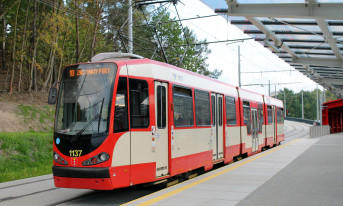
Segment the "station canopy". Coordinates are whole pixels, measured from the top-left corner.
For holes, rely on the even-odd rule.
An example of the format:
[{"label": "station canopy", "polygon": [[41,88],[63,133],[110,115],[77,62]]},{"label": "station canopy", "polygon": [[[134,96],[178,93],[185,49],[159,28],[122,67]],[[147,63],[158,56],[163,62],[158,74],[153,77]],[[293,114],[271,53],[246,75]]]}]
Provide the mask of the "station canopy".
[{"label": "station canopy", "polygon": [[[343,0],[251,0],[222,0],[226,8],[219,8],[215,9],[215,13],[224,13],[230,16],[231,24],[235,25],[243,31],[268,48],[280,58],[301,72],[309,78],[321,85],[342,99],[343,95],[343,59],[342,55],[343,47]],[[213,8],[210,0],[203,0],[203,2]]]}]

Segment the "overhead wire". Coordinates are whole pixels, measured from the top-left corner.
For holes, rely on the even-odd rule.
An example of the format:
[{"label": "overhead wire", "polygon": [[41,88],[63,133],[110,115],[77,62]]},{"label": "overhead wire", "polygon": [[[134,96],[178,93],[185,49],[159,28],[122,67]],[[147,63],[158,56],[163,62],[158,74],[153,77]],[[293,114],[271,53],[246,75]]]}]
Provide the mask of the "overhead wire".
[{"label": "overhead wire", "polygon": [[[269,55],[264,55],[263,58],[267,58],[269,61],[270,62],[276,67],[280,68],[280,65],[278,65],[274,62],[275,61],[271,59]],[[255,46],[258,46],[253,43],[255,42],[249,42],[247,43],[251,45],[250,46],[254,47],[257,51],[260,51],[260,49]],[[245,35],[241,33],[241,30],[236,27],[233,27],[238,31],[239,31],[238,33],[242,36],[243,36]],[[261,67],[258,67],[262,70],[258,72],[261,73],[259,72],[263,71],[266,69],[261,69]],[[243,54],[242,56],[245,58],[246,58]],[[250,60],[249,60],[250,62],[252,61]]]},{"label": "overhead wire", "polygon": [[[207,31],[205,31],[205,30],[190,22],[188,23],[191,24],[208,35],[213,38],[217,40],[218,40],[218,38]],[[261,66],[257,64],[253,61],[252,61],[247,57],[246,56],[241,54],[241,56],[249,62],[257,67],[261,70],[263,71],[264,70]],[[232,48],[228,46],[228,48],[237,53],[239,52],[237,50]],[[272,62],[275,66],[280,67],[278,66],[272,61],[268,58],[268,60]],[[260,50],[256,48],[256,46],[249,42],[249,44],[254,46],[255,49]],[[239,32],[242,37],[243,35]],[[220,16],[222,15],[218,15],[216,16]],[[222,58],[225,59],[227,58]],[[172,10],[171,12],[173,12]]]},{"label": "overhead wire", "polygon": [[[169,2],[162,4],[161,2],[160,6],[155,9],[153,9],[150,13],[154,12],[164,7],[171,2]],[[142,49],[146,51],[149,51],[153,53],[154,55],[155,53],[156,49],[156,47],[154,52],[150,51],[152,50],[147,50],[147,49],[137,44],[137,42],[133,42],[134,44],[139,46]],[[149,42],[149,44],[152,44],[152,42],[148,40],[138,37],[139,38],[142,40],[146,41],[144,42]],[[146,18],[144,13],[143,12],[143,17],[142,17],[138,19],[136,19],[136,21],[140,20],[144,18]],[[123,27],[127,22],[127,21],[120,27],[119,31],[122,31]],[[158,19],[158,22],[162,19],[163,15],[162,15],[160,19],[159,21]],[[164,10],[167,11],[171,4],[170,4],[168,8]],[[126,39],[129,41],[131,41],[128,38]],[[161,56],[157,54],[158,56],[162,58]],[[126,35],[124,36],[128,37],[128,35]],[[136,8],[138,8],[137,6]],[[135,38],[137,38],[136,36]],[[147,22],[147,19],[146,20]],[[132,23],[133,25],[133,22]]]},{"label": "overhead wire", "polygon": [[[188,23],[191,24],[195,27],[207,34],[216,40],[218,40],[218,39],[208,32],[194,24],[190,22]],[[217,56],[226,61],[228,61],[234,64],[236,64],[238,63],[228,60],[228,58],[224,57],[223,58],[220,54],[218,55]],[[169,11],[173,13],[176,14],[174,11],[171,10]],[[214,15],[211,17],[219,16],[221,15]],[[192,18],[192,20],[195,19],[197,18]]]},{"label": "overhead wire", "polygon": [[78,5],[78,9],[80,9],[80,13],[72,9],[67,7],[63,4],[58,5],[58,3],[51,0],[38,0],[38,2],[42,3],[50,7],[54,8],[60,6],[59,8],[63,11],[72,15],[77,16],[77,15],[86,18],[83,20],[90,21],[91,18],[94,22],[95,21],[97,20],[91,15],[81,8],[80,7],[80,5]]},{"label": "overhead wire", "polygon": [[[188,18],[178,20],[174,20],[166,21],[159,22],[159,24],[163,24],[175,22],[184,21],[194,20],[197,19],[206,18],[218,16],[220,15],[207,15],[205,16],[200,16]],[[147,26],[145,25],[147,24],[143,24],[134,26],[135,27]]]}]

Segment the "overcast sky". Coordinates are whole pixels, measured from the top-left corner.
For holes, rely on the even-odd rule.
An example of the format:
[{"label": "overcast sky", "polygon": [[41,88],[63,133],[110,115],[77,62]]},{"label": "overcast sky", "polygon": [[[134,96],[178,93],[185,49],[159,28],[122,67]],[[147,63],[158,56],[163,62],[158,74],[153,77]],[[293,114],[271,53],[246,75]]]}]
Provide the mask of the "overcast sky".
[{"label": "overcast sky", "polygon": [[[279,90],[285,87],[296,92],[303,90],[312,90],[316,88],[316,83],[305,76],[266,49],[259,43],[252,40],[248,40],[241,43],[228,44],[226,43],[208,44],[212,52],[209,57],[208,62],[210,70],[216,69],[223,70],[223,75],[218,79],[233,85],[238,86],[238,45],[240,45],[241,55],[241,72],[255,72],[275,70],[290,70],[293,72],[285,72],[256,74],[242,73],[241,80],[241,85],[250,84],[268,84],[269,79],[272,84],[278,83],[299,82],[302,83],[283,85],[277,85],[276,89]],[[208,42],[215,41],[250,38],[250,36],[246,35],[238,28],[232,25],[223,16],[218,16],[185,21],[181,23],[194,31],[199,39],[206,39]],[[177,8],[181,19],[194,17],[211,15],[215,14],[213,10],[199,0],[185,0],[177,4]],[[268,95],[268,86],[244,86],[242,87],[259,93]],[[217,0],[213,2],[215,8],[228,8],[224,0]],[[169,9],[172,15],[176,14],[173,6],[170,6]],[[275,86],[271,85],[271,92],[274,92]],[[323,87],[319,86],[320,90]]]}]

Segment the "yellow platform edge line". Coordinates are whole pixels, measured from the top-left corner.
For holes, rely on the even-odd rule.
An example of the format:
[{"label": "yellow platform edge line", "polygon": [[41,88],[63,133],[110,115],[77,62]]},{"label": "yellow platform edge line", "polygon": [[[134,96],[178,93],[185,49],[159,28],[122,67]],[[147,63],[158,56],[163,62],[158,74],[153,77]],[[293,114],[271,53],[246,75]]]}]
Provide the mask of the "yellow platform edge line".
[{"label": "yellow platform edge line", "polygon": [[[212,175],[198,180],[194,182],[181,187],[164,194],[155,198],[149,200],[145,202],[138,204],[138,206],[147,206],[155,203],[174,195],[197,185],[205,182],[223,174],[233,170],[239,167],[258,159],[276,151],[294,143],[302,139],[297,139],[291,141],[284,145],[280,146],[268,151],[261,153],[258,155],[228,168],[218,172]],[[158,192],[169,189],[178,185],[178,184],[171,187],[163,189],[137,199],[131,201],[121,205],[122,206],[127,205],[134,202],[152,195]],[[183,182],[184,183],[192,180],[188,180]]]}]

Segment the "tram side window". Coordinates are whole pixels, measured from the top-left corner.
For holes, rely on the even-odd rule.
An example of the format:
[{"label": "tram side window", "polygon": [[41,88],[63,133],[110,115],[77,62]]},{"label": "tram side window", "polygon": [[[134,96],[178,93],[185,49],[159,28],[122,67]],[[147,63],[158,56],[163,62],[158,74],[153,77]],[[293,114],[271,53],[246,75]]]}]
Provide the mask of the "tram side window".
[{"label": "tram side window", "polygon": [[216,118],[215,111],[216,113],[215,108],[215,103],[216,105],[215,98],[216,100],[215,96],[211,96],[212,108],[212,125],[215,126],[216,124],[216,120],[215,116]]},{"label": "tram side window", "polygon": [[281,123],[284,123],[284,112],[283,108],[279,109],[281,110]]},{"label": "tram side window", "polygon": [[270,106],[267,107],[268,113],[268,124],[272,124],[273,123],[272,112],[272,107]]},{"label": "tram side window", "polygon": [[196,122],[197,126],[210,126],[211,122],[211,121],[210,114],[211,116],[210,109],[210,104],[209,93],[204,91],[196,90],[195,91],[195,106]]},{"label": "tram side window", "polygon": [[128,131],[128,114],[127,95],[127,78],[121,77],[119,79],[117,92],[116,97],[115,106],[114,125],[114,132],[119,132]]},{"label": "tram side window", "polygon": [[218,114],[219,118],[218,122],[219,126],[222,126],[223,122],[222,124],[223,120],[222,122],[223,116],[222,112],[223,114],[222,107],[223,107],[222,102],[222,97],[219,97],[218,100],[218,111],[219,109]]},{"label": "tram side window", "polygon": [[227,95],[226,100],[226,119],[227,119],[226,121],[227,125],[235,125],[237,124],[236,117],[236,107],[235,98],[231,97],[228,97]]},{"label": "tram side window", "polygon": [[134,128],[145,128],[149,126],[149,97],[148,84],[145,80],[131,79],[129,80],[130,88],[130,105],[131,123],[131,127]]},{"label": "tram side window", "polygon": [[157,86],[157,122],[157,127],[160,128],[165,128],[166,126],[166,91],[165,87],[161,86]]},{"label": "tram side window", "polygon": [[187,88],[179,87],[175,86],[173,89],[173,94],[174,114],[174,125],[177,127],[190,127],[194,125],[193,112],[193,105],[192,90]]},{"label": "tram side window", "polygon": [[259,125],[259,132],[262,132],[263,122],[264,124],[263,108],[262,104],[258,104],[258,111]]},{"label": "tram side window", "polygon": [[277,108],[277,123],[284,123],[283,110],[282,108]]},{"label": "tram side window", "polygon": [[252,130],[251,132],[251,125],[250,110],[250,103],[246,101],[243,101],[243,110],[244,120],[244,124],[247,125],[247,133],[250,134],[251,134]]}]

